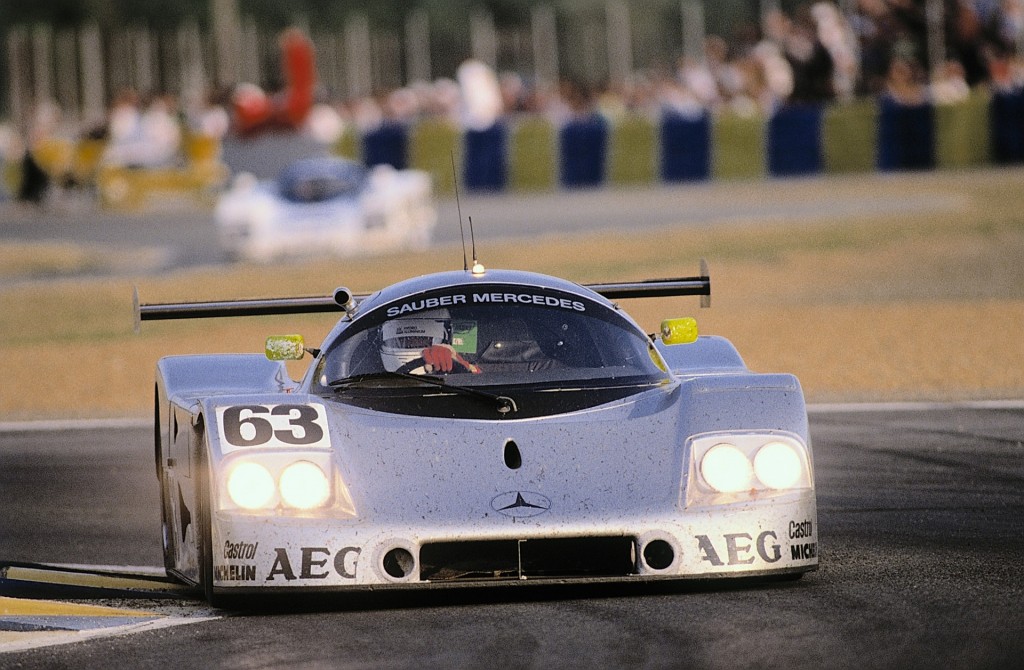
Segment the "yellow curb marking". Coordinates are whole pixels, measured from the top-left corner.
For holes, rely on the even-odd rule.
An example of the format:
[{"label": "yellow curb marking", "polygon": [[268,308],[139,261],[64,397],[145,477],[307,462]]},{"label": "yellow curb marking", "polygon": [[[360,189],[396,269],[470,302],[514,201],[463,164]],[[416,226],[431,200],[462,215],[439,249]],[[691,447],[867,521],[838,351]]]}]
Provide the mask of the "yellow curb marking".
[{"label": "yellow curb marking", "polygon": [[188,588],[181,584],[165,582],[153,579],[125,577],[100,574],[93,574],[74,572],[65,572],[58,569],[42,569],[18,567],[9,567],[6,573],[8,579],[20,581],[40,582],[47,584],[59,584],[86,587],[117,589],[138,589],[150,591],[184,591]]},{"label": "yellow curb marking", "polygon": [[61,616],[158,617],[163,616],[153,612],[115,608],[93,605],[41,600],[31,600],[7,597],[0,597],[0,616]]}]

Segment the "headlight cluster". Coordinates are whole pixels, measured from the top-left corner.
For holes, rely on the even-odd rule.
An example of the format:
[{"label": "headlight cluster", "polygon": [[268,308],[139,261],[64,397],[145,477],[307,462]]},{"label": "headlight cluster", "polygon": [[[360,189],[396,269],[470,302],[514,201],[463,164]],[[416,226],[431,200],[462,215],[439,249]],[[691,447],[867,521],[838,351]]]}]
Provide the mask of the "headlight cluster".
[{"label": "headlight cluster", "polygon": [[265,463],[249,460],[242,460],[229,466],[226,479],[227,496],[236,507],[249,510],[275,509],[279,504],[286,508],[297,510],[310,510],[325,506],[330,502],[332,495],[331,481],[328,475],[329,465],[315,463],[309,460],[296,460],[286,463]]},{"label": "headlight cluster", "polygon": [[[712,493],[734,494],[755,491],[783,491],[812,487],[809,455],[806,446],[795,436],[784,434],[743,433],[733,434],[703,435],[693,439],[691,446],[691,489],[695,484],[699,489]],[[689,495],[691,503],[695,496]]]}]

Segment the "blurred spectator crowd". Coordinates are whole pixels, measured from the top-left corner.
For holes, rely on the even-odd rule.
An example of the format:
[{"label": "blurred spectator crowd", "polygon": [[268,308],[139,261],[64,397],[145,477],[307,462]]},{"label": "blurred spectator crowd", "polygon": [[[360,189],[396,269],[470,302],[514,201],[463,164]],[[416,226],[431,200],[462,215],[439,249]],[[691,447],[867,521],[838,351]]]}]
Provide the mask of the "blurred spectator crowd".
[{"label": "blurred spectator crowd", "polygon": [[[1024,61],[1020,58],[1024,26],[1024,0],[943,0],[945,15],[941,36],[945,59],[927,71],[929,49],[937,35],[929,33],[926,0],[856,0],[846,15],[831,1],[805,5],[790,15],[774,9],[763,16],[760,25],[740,26],[730,37],[707,36],[701,58],[682,58],[672,67],[635,72],[628,80],[597,88],[568,80],[544,87],[515,73],[498,73],[478,61],[465,61],[454,78],[442,78],[356,99],[334,100],[319,90],[302,119],[293,123],[325,145],[336,141],[347,128],[363,133],[388,122],[411,123],[424,118],[442,118],[467,129],[487,129],[504,115],[535,114],[559,125],[576,116],[600,114],[612,119],[627,113],[699,116],[706,114],[770,115],[779,105],[805,103],[841,103],[861,97],[889,96],[902,104],[951,104],[966,99],[972,89],[1017,90],[1024,86]],[[141,95],[129,90],[118,95],[104,121],[91,127],[74,127],[51,102],[39,106],[26,136],[0,123],[0,165],[21,160],[27,149],[49,136],[91,137],[104,142],[99,164],[133,167],[157,167],[180,161],[184,135],[221,139],[232,133],[251,134],[252,128],[241,128],[239,110],[258,102],[268,107],[281,92],[266,93],[249,83],[184,104],[170,95]]]}]

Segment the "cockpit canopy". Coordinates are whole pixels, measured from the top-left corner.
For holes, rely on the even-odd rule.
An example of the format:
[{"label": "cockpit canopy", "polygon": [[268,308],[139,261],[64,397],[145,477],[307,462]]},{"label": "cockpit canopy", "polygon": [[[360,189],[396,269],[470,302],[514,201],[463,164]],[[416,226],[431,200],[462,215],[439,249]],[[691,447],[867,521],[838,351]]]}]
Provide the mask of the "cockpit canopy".
[{"label": "cockpit canopy", "polygon": [[[437,396],[437,387],[422,386],[407,378],[398,381],[393,374],[443,376],[447,385],[521,394],[546,393],[556,411],[586,407],[622,397],[669,380],[663,363],[648,337],[632,322],[607,304],[573,293],[548,287],[476,283],[434,289],[386,302],[360,315],[326,347],[317,365],[311,391],[352,402],[372,389],[415,387],[416,392],[391,393],[392,397],[412,395],[421,397],[409,413],[450,416],[446,409],[429,410],[421,396]],[[569,403],[550,400],[558,390],[577,397]],[[372,393],[376,409],[389,407],[385,397]],[[467,402],[447,395],[450,405]],[[445,365],[437,366],[436,357],[445,358]]]},{"label": "cockpit canopy", "polygon": [[354,162],[340,158],[326,157],[302,159],[287,166],[279,175],[277,180],[280,193],[288,200],[293,202],[308,203],[322,202],[343,196],[350,196],[359,192],[365,185],[367,178],[367,169]]}]

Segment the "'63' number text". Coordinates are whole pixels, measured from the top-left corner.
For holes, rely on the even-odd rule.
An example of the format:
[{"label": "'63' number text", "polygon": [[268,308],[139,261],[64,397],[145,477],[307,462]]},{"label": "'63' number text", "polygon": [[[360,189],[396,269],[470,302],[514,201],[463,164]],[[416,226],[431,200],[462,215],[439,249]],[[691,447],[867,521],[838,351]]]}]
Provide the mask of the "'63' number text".
[{"label": "'63' number text", "polygon": [[277,405],[240,405],[217,408],[218,424],[225,452],[240,448],[259,447],[330,447],[325,411],[322,405],[281,404]]}]

